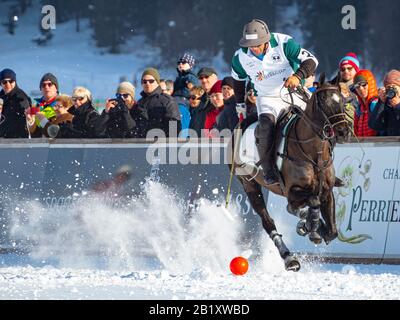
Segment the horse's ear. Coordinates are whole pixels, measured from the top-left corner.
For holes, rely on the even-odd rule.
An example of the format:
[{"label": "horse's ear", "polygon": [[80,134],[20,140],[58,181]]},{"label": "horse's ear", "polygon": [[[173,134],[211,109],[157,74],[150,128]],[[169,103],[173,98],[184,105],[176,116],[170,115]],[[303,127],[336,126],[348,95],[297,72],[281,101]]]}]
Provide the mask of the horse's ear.
[{"label": "horse's ear", "polygon": [[320,75],[319,81],[319,85],[321,86],[325,83],[326,77],[325,71],[324,73],[323,71]]}]

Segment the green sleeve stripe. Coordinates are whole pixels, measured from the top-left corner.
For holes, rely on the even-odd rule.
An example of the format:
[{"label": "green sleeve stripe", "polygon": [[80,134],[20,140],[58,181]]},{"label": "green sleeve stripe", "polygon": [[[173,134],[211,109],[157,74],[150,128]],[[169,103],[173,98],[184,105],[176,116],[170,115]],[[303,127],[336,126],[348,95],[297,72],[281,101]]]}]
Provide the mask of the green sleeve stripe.
[{"label": "green sleeve stripe", "polygon": [[237,75],[241,80],[245,80],[248,76],[246,72],[242,66],[240,61],[239,58],[239,54],[235,54],[232,60],[232,69]]},{"label": "green sleeve stripe", "polygon": [[286,58],[288,59],[291,66],[295,72],[298,68],[301,62],[298,58],[301,48],[301,46],[292,39],[289,39],[285,44],[284,42],[283,47]]},{"label": "green sleeve stripe", "polygon": [[278,46],[278,43],[275,37],[274,33],[271,33],[271,38],[269,43],[270,43],[271,48],[274,48]]}]

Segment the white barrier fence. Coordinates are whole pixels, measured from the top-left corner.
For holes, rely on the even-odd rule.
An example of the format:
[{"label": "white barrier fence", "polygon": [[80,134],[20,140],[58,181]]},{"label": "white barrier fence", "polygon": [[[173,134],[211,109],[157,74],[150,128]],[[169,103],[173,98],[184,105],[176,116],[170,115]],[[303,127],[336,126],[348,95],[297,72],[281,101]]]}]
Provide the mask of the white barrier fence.
[{"label": "white barrier fence", "polygon": [[[389,140],[376,138],[364,141],[360,144],[354,143],[336,146],[334,163],[337,175],[347,182],[345,187],[335,189],[337,223],[340,233],[338,238],[327,246],[323,244],[316,246],[306,238],[300,237],[295,230],[298,219],[286,212],[286,199],[267,193],[268,201],[268,208],[280,231],[284,230],[284,237],[290,248],[294,251],[340,260],[344,259],[377,262],[400,263],[400,139]],[[46,140],[36,140],[0,141],[0,217],[3,227],[0,238],[1,247],[8,247],[11,243],[6,225],[13,212],[8,209],[10,204],[14,208],[28,199],[38,199],[45,208],[50,200],[49,213],[53,205],[60,205],[58,199],[63,198],[62,206],[69,205],[75,194],[81,193],[100,181],[110,179],[121,167],[130,166],[134,177],[128,186],[134,188],[142,181],[153,174],[154,166],[146,161],[146,155],[150,144],[136,141],[50,141]],[[220,163],[175,165],[161,164],[157,170],[161,182],[178,190],[182,196],[189,199],[202,186],[200,196],[216,200],[215,190],[219,190],[218,196],[223,202],[230,171],[224,161],[223,143],[215,142],[209,152],[211,157],[222,159]],[[263,232],[260,219],[251,208],[243,190],[238,181],[234,179],[231,202],[241,206],[240,215],[251,230],[258,232]],[[199,148],[199,144],[192,142],[189,146],[179,142],[174,144],[174,148]]]}]

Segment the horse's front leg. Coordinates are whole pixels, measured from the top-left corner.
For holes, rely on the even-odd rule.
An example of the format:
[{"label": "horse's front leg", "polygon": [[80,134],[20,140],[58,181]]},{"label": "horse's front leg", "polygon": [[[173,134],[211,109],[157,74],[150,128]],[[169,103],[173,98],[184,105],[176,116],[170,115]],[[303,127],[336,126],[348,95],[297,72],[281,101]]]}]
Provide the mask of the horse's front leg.
[{"label": "horse's front leg", "polygon": [[263,227],[270,237],[274,243],[278,250],[281,257],[284,261],[286,270],[291,271],[298,271],[300,268],[300,264],[296,257],[295,258],[287,247],[282,239],[282,235],[277,232],[276,226],[267,209],[262,192],[261,186],[253,180],[252,181],[248,181],[244,179],[240,179],[241,182],[252,206],[257,213],[261,218]]},{"label": "horse's front leg", "polygon": [[327,197],[322,201],[321,206],[321,214],[323,219],[325,223],[325,232],[322,232],[322,235],[326,244],[335,239],[338,235],[337,227],[336,224],[335,205],[335,201],[334,196],[332,191],[330,191]]},{"label": "horse's front leg", "polygon": [[307,217],[306,224],[306,228],[309,232],[309,239],[316,244],[320,244],[322,242],[322,238],[319,232],[320,230],[320,208],[321,207],[318,206],[314,207],[309,207],[308,215]]},{"label": "horse's front leg", "polygon": [[320,206],[321,204],[319,198],[316,196],[311,196],[308,200],[308,214],[306,218],[305,228],[308,232],[310,241],[314,242],[315,244],[319,244],[322,242],[322,238],[318,231],[319,231],[320,225]]}]

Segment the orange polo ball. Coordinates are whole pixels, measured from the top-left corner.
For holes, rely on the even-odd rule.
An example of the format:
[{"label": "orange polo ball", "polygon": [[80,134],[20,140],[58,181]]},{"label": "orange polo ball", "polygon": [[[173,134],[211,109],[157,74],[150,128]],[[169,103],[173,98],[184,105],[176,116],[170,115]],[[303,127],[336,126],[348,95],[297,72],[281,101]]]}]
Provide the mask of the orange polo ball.
[{"label": "orange polo ball", "polygon": [[249,267],[248,260],[245,258],[241,257],[237,257],[233,259],[232,260],[230,264],[230,269],[233,274],[238,275],[243,275],[247,273]]}]

